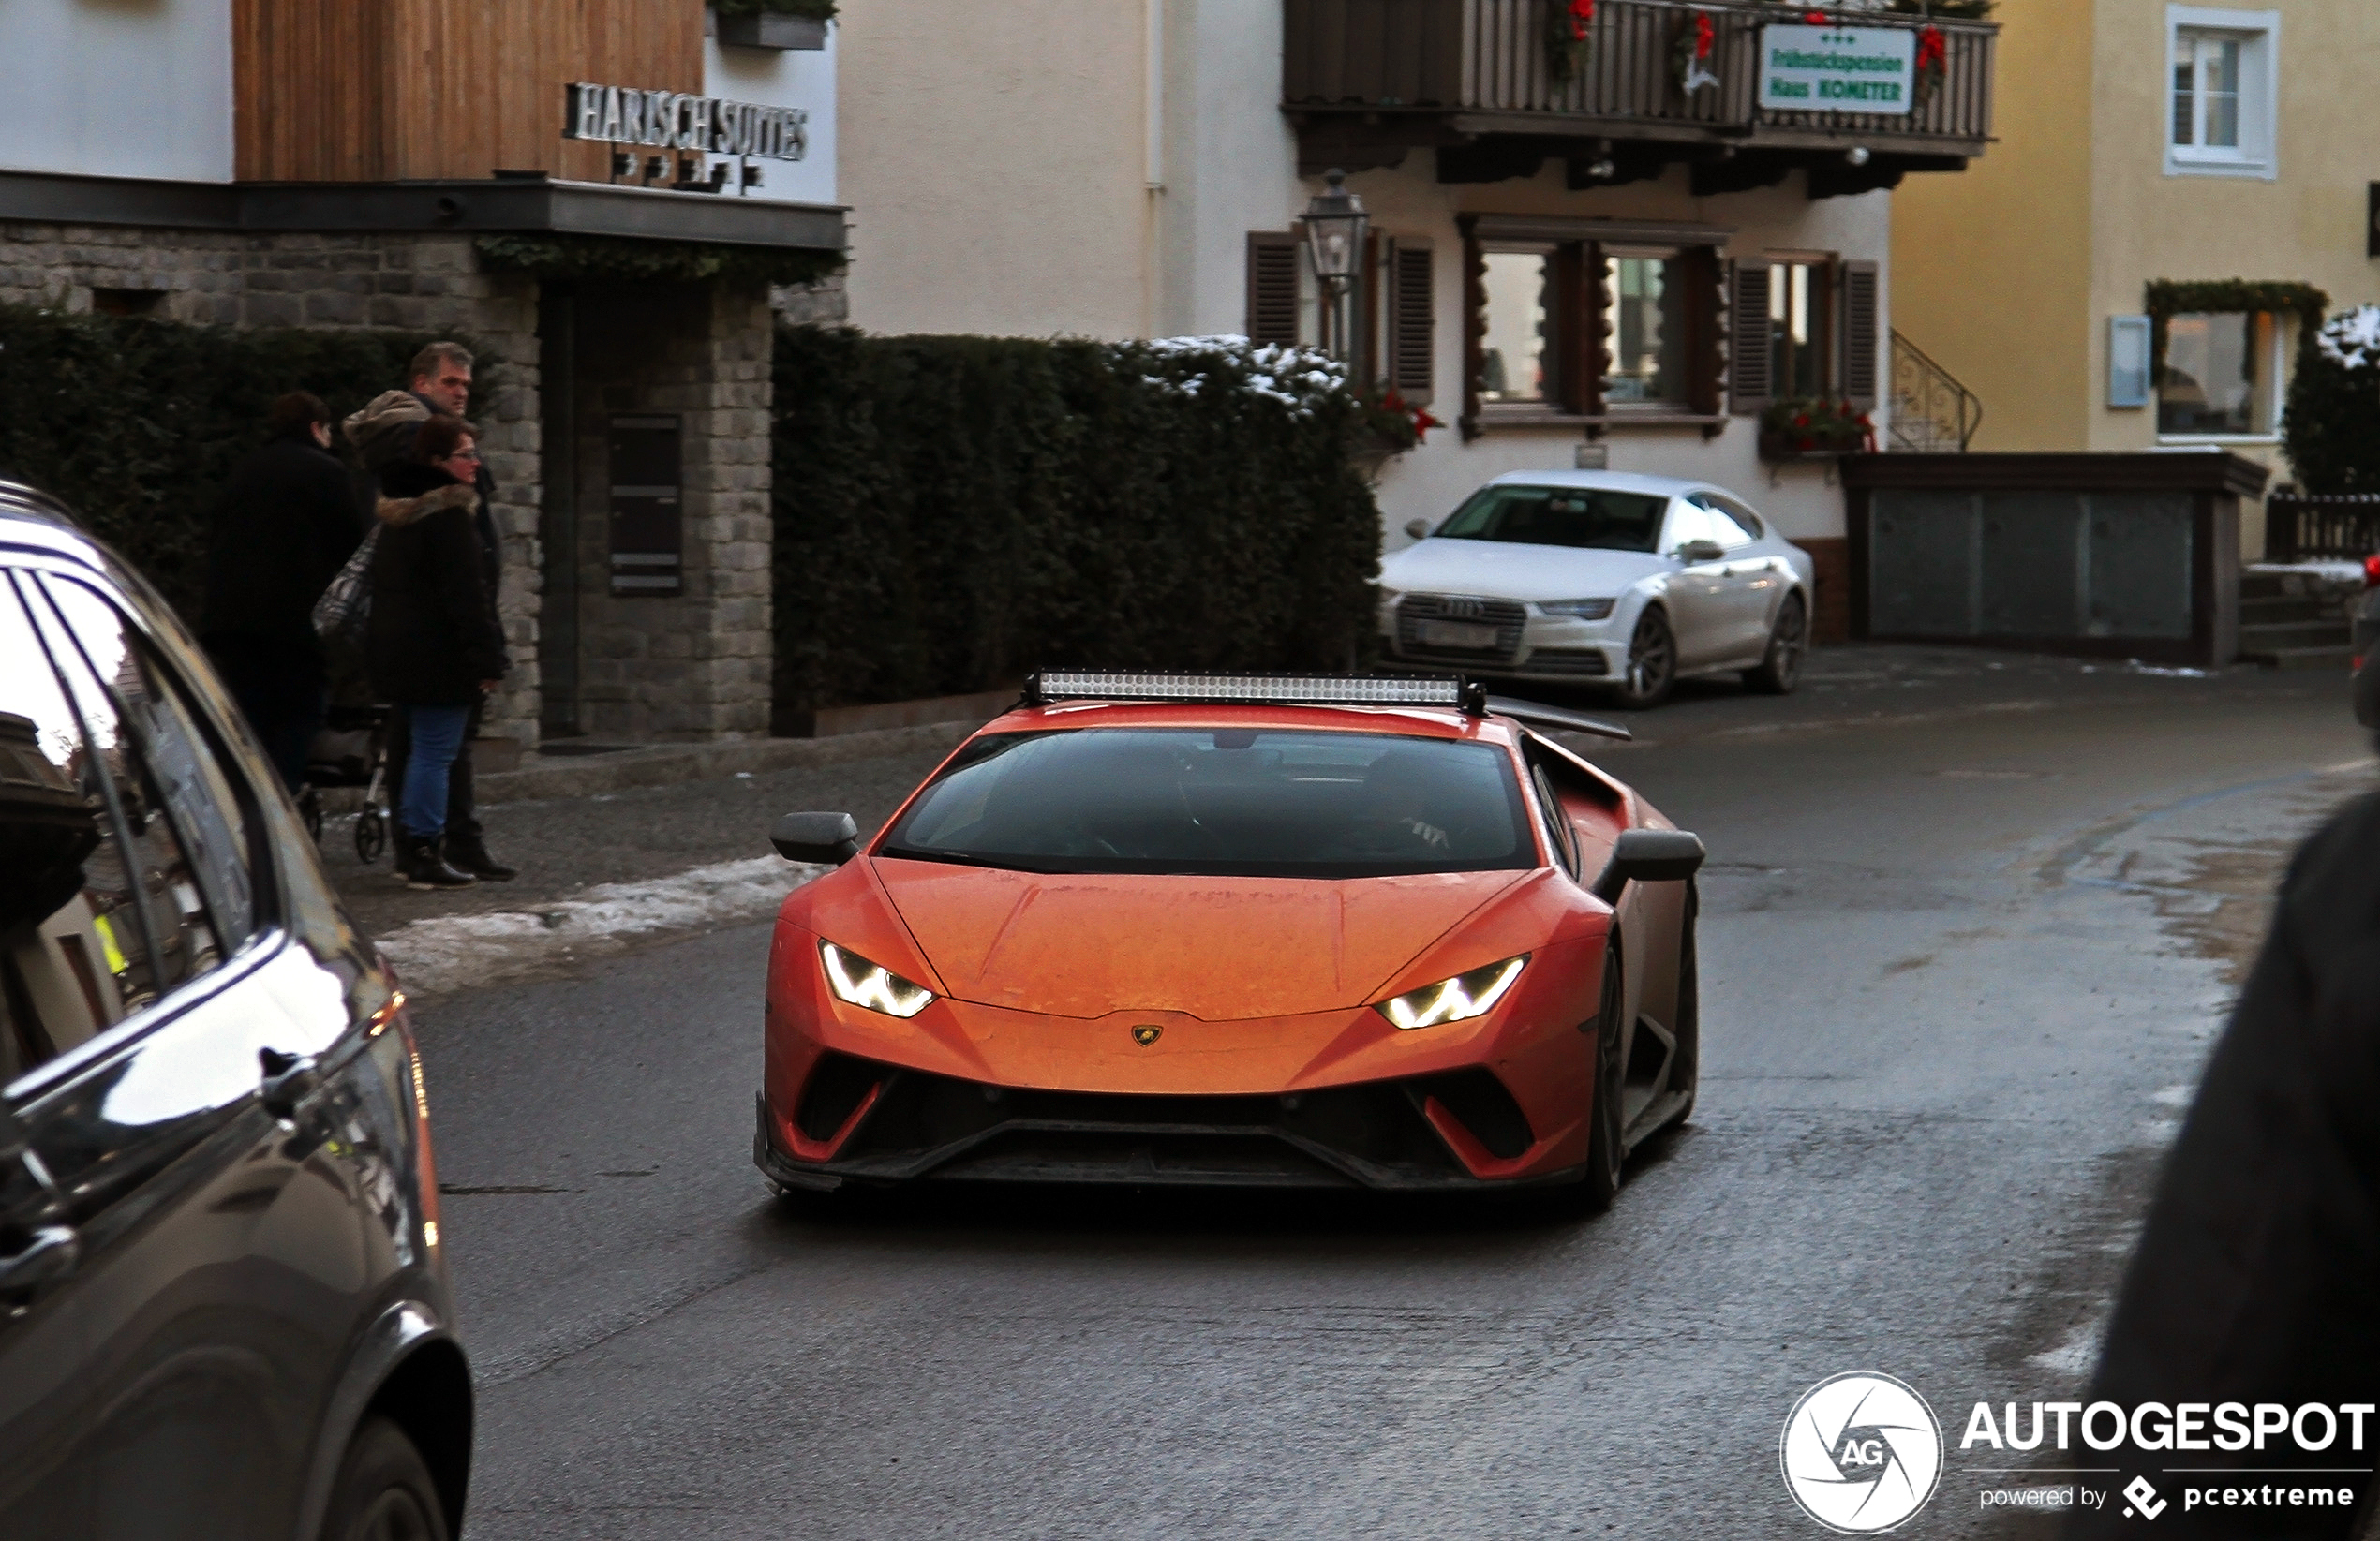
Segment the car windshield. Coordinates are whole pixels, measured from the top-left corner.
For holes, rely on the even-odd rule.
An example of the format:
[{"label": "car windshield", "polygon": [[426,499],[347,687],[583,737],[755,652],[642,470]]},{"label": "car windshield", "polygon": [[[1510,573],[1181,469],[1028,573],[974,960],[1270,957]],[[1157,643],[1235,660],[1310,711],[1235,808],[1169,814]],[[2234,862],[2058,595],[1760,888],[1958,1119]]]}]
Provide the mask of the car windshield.
[{"label": "car windshield", "polygon": [[1179,874],[1330,879],[1534,867],[1538,858],[1510,757],[1493,745],[1348,732],[1209,729],[1082,729],[981,737],[926,790],[891,832],[879,855],[1068,873]]},{"label": "car windshield", "polygon": [[1668,500],[1665,496],[1601,489],[1501,484],[1485,487],[1472,496],[1435,533],[1437,537],[1568,547],[1647,552],[1655,551]]}]

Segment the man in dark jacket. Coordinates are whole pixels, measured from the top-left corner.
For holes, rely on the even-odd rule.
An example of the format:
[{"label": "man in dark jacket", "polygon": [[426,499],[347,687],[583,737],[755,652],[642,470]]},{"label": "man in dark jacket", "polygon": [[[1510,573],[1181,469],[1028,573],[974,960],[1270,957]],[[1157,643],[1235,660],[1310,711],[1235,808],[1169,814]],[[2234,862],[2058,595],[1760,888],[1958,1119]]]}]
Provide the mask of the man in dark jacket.
[{"label": "man in dark jacket", "polygon": [[384,470],[376,513],[382,530],[375,552],[367,649],[375,692],[397,706],[411,749],[396,793],[400,874],[415,889],[468,887],[477,876],[444,859],[450,777],[478,703],[510,667],[492,596],[484,584],[481,546],[472,516],[480,500],[469,479],[478,460],[469,424],[441,413],[424,422],[408,457]]},{"label": "man in dark jacket", "polygon": [[[457,343],[443,341],[425,346],[411,363],[407,390],[387,392],[346,421],[346,430],[376,483],[390,467],[406,461],[420,425],[433,414],[464,417],[473,379],[473,354]],[[470,741],[479,734],[483,704],[473,704],[463,744],[450,774],[445,848],[447,861],[483,880],[500,881],[516,876],[516,869],[497,862],[487,852],[476,808]],[[492,512],[498,484],[483,459],[471,482],[479,499],[472,520],[479,538],[484,587],[492,606],[497,603],[500,586],[501,547]],[[400,787],[410,743],[403,715],[399,713],[387,746],[390,784]]]},{"label": "man in dark jacket", "polygon": [[[2090,1400],[2120,1404],[2213,1404],[2271,1405],[2288,1410],[2326,1403],[2338,1431],[2325,1449],[2299,1449],[2293,1432],[2260,1441],[2263,1448],[2196,1456],[2116,1451],[2151,1482],[2170,1504],[2156,1533],[2192,1537],[2343,1538],[2355,1534],[2356,1508],[2182,1503],[2164,1467],[2239,1468],[2237,1479],[2194,1474],[2182,1483],[2355,1488],[2369,1509],[2380,1398],[2380,793],[2352,802],[2298,851],[2283,882],[2272,928],[2168,1160],[2113,1315]],[[2135,1527],[2105,1509],[2076,1514],[2070,1536],[2130,1534]],[[2351,1448],[2350,1418],[2362,1425],[2361,1448]],[[2311,1439],[2325,1428],[2311,1413],[2303,1422]]]},{"label": "man in dark jacket", "polygon": [[209,536],[201,635],[220,674],[293,795],[305,778],[308,748],[323,718],[326,674],[324,653],[310,620],[313,606],[360,542],[364,532],[344,466],[329,452],[331,416],[318,397],[292,392],[272,404],[268,441],[239,465],[215,511]]}]

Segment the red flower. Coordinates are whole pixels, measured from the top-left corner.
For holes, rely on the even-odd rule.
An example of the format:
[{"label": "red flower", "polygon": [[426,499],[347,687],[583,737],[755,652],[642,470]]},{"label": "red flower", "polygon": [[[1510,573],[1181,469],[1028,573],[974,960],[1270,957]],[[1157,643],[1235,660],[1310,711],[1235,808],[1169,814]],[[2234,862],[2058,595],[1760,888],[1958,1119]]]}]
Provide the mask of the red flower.
[{"label": "red flower", "polygon": [[1797,428],[1806,428],[1809,426],[1811,421],[1807,413],[1795,415],[1792,424]]},{"label": "red flower", "polygon": [[1807,24],[1821,26],[1828,24],[1826,17],[1822,11],[1812,10],[1806,13],[1805,21]]}]

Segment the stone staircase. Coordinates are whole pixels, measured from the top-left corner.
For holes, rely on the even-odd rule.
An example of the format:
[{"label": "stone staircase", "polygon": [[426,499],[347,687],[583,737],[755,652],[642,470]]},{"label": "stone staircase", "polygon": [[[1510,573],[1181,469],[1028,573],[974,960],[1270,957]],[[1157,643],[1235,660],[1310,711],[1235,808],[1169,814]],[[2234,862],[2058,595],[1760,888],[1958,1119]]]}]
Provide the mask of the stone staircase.
[{"label": "stone staircase", "polygon": [[2283,670],[2347,672],[2352,656],[2350,611],[2361,591],[2359,583],[2347,583],[2313,571],[2249,571],[2240,581],[2239,659]]}]

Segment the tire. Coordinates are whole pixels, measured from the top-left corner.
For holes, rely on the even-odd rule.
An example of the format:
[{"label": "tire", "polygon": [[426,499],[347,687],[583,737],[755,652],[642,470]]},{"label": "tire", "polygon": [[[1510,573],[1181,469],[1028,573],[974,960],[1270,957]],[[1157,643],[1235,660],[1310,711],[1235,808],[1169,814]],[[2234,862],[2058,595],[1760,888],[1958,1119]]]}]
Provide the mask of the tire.
[{"label": "tire", "polygon": [[1602,1213],[1612,1207],[1622,1182],[1624,1163],[1623,1046],[1619,1020],[1626,1009],[1621,954],[1615,940],[1606,948],[1595,1034],[1595,1081],[1589,1134],[1589,1158],[1577,1199],[1584,1213]]},{"label": "tire", "polygon": [[1679,981],[1673,1031],[1675,1042],[1673,1067],[1670,1076],[1671,1089],[1685,1091],[1686,1104],[1669,1120],[1672,1129],[1685,1124],[1693,1113],[1699,1083],[1699,968],[1696,937],[1700,895],[1691,880],[1688,883],[1679,948]]},{"label": "tire", "polygon": [[385,849],[387,841],[387,817],[379,808],[368,807],[358,813],[354,833],[354,844],[358,857],[366,866],[374,864]]},{"label": "tire", "polygon": [[1797,687],[1807,648],[1808,625],[1807,604],[1799,594],[1789,595],[1780,607],[1762,664],[1742,674],[1745,686],[1758,692],[1778,695],[1791,694]]},{"label": "tire", "polygon": [[366,1419],[350,1444],[334,1487],[321,1533],[322,1541],[449,1541],[450,1534],[440,1496],[425,1462],[411,1440],[393,1421],[378,1416]]},{"label": "tire", "polygon": [[1630,641],[1628,662],[1616,697],[1619,705],[1630,709],[1648,709],[1660,704],[1669,694],[1676,676],[1676,650],[1673,633],[1662,610],[1650,606],[1642,614]]}]

